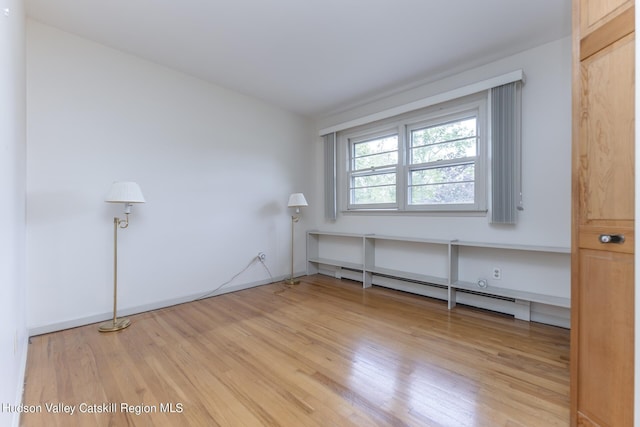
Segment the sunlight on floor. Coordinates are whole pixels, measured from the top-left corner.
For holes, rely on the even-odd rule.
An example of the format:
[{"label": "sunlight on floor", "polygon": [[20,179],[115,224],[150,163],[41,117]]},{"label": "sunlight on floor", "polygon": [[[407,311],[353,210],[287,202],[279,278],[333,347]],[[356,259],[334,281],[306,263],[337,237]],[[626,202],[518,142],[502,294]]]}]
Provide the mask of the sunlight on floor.
[{"label": "sunlight on floor", "polygon": [[456,375],[440,367],[410,364],[411,358],[403,358],[399,348],[388,348],[381,344],[363,338],[358,344],[352,362],[350,375],[348,381],[350,388],[361,390],[361,394],[374,405],[397,415],[408,414],[416,418],[440,425],[472,426],[476,424],[476,395],[478,387],[462,375]]}]

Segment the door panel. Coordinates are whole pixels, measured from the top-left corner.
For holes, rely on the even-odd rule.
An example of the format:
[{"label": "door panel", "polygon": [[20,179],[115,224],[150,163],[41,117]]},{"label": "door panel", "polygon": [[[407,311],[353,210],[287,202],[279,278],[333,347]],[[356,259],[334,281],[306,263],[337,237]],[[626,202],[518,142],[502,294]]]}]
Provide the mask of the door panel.
[{"label": "door panel", "polygon": [[581,208],[582,221],[607,220],[634,220],[634,199],[633,190],[634,160],[629,151],[630,145],[634,140],[634,38],[632,33],[582,62],[583,96],[583,113],[581,162],[584,169],[582,189],[585,193],[582,198],[584,204]]},{"label": "door panel", "polygon": [[635,3],[631,0],[581,0],[581,32],[583,37],[595,30],[600,26],[608,22],[620,14]]},{"label": "door panel", "polygon": [[571,425],[607,427],[633,426],[634,410],[634,334],[635,310],[634,304],[635,284],[634,272],[635,222],[635,13],[633,0],[574,0],[573,55],[574,72],[573,79],[572,242],[571,383]]},{"label": "door panel", "polygon": [[[633,371],[634,355],[633,342],[634,318],[629,301],[633,301],[634,296],[633,287],[627,285],[633,283],[634,267],[633,255],[612,253],[607,251],[581,250],[580,258],[581,300],[578,310],[581,321],[579,334],[580,350],[578,356],[578,371],[582,373],[578,386],[578,410],[592,420],[602,426],[633,426],[633,375],[628,375]],[[607,313],[606,317],[600,314]]]}]

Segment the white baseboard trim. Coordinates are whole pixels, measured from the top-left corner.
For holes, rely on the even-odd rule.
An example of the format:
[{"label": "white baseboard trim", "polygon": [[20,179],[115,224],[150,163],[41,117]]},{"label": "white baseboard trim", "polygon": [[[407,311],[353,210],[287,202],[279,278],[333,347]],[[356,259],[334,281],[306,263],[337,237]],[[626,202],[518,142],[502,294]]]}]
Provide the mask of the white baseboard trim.
[{"label": "white baseboard trim", "polygon": [[[145,312],[168,307],[201,299],[206,294],[207,298],[273,283],[286,279],[290,275],[284,275],[264,280],[231,286],[227,287],[223,287],[210,294],[203,292],[137,306],[118,310],[118,316],[129,316]],[[108,312],[60,322],[32,327],[28,327],[28,336],[35,336],[77,327],[83,326],[108,320],[112,318],[114,312]],[[307,275],[303,272],[296,274],[296,277]]]},{"label": "white baseboard trim", "polygon": [[[26,378],[26,371],[28,351],[29,339],[26,335],[22,347],[22,353],[20,358],[20,362],[18,376],[16,395],[15,401],[15,405],[19,405],[23,403],[24,386]],[[20,411],[14,411],[11,427],[19,427],[20,423]]]}]

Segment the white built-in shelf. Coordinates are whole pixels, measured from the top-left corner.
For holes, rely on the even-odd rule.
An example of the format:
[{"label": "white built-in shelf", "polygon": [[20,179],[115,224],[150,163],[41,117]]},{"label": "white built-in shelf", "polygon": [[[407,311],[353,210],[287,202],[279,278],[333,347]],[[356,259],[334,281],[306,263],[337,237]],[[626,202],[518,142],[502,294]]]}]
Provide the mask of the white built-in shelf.
[{"label": "white built-in shelf", "polygon": [[[327,265],[340,268],[344,268],[356,270],[364,270],[364,259],[360,262],[356,262],[324,257],[319,257],[319,240],[322,238],[335,238],[353,240],[353,239],[361,245],[363,241],[363,235],[350,233],[334,232],[308,231],[307,234],[307,274],[317,274],[319,265]],[[362,260],[362,253],[358,255]]]},{"label": "white built-in shelf", "polygon": [[363,235],[364,243],[364,258],[365,268],[363,274],[363,286],[366,288],[371,286],[373,281],[373,275],[384,275],[408,280],[435,284],[440,285],[448,285],[450,278],[428,274],[411,272],[383,267],[376,263],[376,242],[388,241],[389,242],[412,243],[425,248],[430,247],[434,247],[441,251],[441,255],[444,260],[448,258],[448,249],[449,241],[440,239],[431,239],[412,237],[405,237],[385,235],[369,234]]},{"label": "white built-in shelf", "polygon": [[367,234],[362,237],[374,240],[382,240],[397,241],[406,242],[421,243],[430,244],[447,245],[452,241],[440,239],[434,239],[411,237],[406,237],[385,235],[371,234]]},{"label": "white built-in shelf", "polygon": [[307,261],[311,263],[326,265],[352,269],[357,270],[363,270],[363,264],[356,263],[326,258],[315,258],[317,257],[312,258],[310,257]]},{"label": "white built-in shelf", "polygon": [[[524,307],[516,316],[529,321],[529,303],[538,303],[567,308],[571,305],[569,298],[493,286],[480,287],[477,283],[459,280],[458,275],[460,267],[460,251],[464,248],[492,249],[508,251],[527,251],[548,254],[570,254],[570,248],[564,247],[509,244],[421,238],[384,235],[331,232],[312,230],[307,232],[307,274],[317,274],[321,265],[331,266],[338,269],[343,268],[362,272],[362,281],[364,289],[372,286],[374,276],[385,276],[409,281],[446,287],[449,308],[455,307],[457,300],[457,291],[471,291],[476,294],[506,298]],[[444,276],[412,272],[380,266],[376,262],[376,242],[389,241],[414,244],[412,248],[419,252],[436,253],[439,261],[424,264],[436,271],[447,271]],[[319,257],[321,240],[326,238],[333,239],[345,239],[349,241],[352,248],[357,248],[357,253],[352,253],[349,261],[343,260],[338,256],[331,258]],[[352,258],[358,259],[355,263]]]},{"label": "white built-in shelf", "polygon": [[553,253],[562,253],[569,254],[572,250],[568,247],[546,246],[528,245],[508,244],[465,241],[454,240],[450,241],[453,246],[463,246],[470,247],[487,248],[511,250],[540,252]]},{"label": "white built-in shelf", "polygon": [[352,237],[361,238],[366,235],[353,233],[337,232],[328,232],[313,230],[311,230],[307,232],[308,235],[329,236],[348,237]]}]

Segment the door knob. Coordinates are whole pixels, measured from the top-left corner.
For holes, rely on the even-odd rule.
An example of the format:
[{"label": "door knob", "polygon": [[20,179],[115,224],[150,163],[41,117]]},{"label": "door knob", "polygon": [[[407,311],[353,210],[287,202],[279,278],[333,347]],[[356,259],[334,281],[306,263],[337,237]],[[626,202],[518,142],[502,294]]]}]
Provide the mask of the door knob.
[{"label": "door knob", "polygon": [[618,234],[601,234],[599,237],[599,241],[602,243],[615,243],[619,244],[624,243],[625,239],[624,235]]}]

